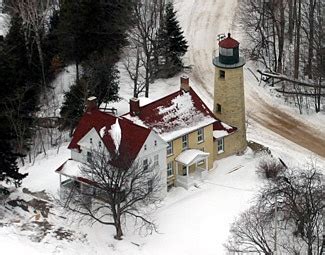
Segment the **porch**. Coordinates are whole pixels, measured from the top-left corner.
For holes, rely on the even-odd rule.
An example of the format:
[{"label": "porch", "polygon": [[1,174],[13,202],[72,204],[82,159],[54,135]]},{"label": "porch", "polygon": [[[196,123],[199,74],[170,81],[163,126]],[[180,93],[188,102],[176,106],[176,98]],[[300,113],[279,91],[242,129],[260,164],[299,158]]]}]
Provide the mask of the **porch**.
[{"label": "porch", "polygon": [[[209,153],[200,150],[194,149],[190,149],[183,152],[175,159],[176,163],[176,185],[183,187],[187,189],[195,185],[196,182],[201,181],[205,179],[208,173],[208,159]],[[205,164],[205,168],[198,166],[204,163]],[[194,166],[194,171],[190,171],[191,167],[193,169]],[[180,170],[179,164],[182,168]]]}]

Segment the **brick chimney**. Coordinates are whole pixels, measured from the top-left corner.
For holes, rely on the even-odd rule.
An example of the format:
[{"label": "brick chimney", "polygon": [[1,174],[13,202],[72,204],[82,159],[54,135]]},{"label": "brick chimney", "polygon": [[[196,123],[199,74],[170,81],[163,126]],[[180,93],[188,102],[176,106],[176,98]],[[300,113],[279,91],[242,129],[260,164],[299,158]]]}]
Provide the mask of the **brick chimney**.
[{"label": "brick chimney", "polygon": [[86,106],[86,112],[91,112],[93,110],[98,108],[97,105],[97,98],[93,96],[92,96],[88,98],[87,97]]},{"label": "brick chimney", "polygon": [[139,114],[140,112],[140,100],[137,98],[134,97],[130,99],[130,112],[131,116],[135,116]]},{"label": "brick chimney", "polygon": [[180,89],[186,92],[188,92],[190,90],[189,77],[186,75],[182,75],[180,78]]}]

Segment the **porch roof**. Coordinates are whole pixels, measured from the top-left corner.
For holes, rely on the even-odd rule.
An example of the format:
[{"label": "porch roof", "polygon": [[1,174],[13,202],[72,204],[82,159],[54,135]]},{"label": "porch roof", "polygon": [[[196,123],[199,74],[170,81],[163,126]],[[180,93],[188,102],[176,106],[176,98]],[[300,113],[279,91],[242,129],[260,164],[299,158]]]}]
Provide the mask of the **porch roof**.
[{"label": "porch roof", "polygon": [[202,150],[194,149],[190,149],[184,151],[176,157],[176,161],[186,166],[189,166],[202,160],[206,159],[209,155],[211,153],[200,151]]}]

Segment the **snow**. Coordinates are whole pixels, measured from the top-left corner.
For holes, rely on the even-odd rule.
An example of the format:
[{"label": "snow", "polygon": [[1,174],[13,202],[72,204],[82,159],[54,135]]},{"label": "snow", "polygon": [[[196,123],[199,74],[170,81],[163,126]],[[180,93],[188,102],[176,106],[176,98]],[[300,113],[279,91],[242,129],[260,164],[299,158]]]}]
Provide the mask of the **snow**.
[{"label": "snow", "polygon": [[118,153],[120,144],[121,142],[121,135],[122,137],[121,129],[119,123],[118,118],[116,118],[116,123],[112,125],[110,130],[109,132],[111,136],[115,146],[116,152],[117,153]]},{"label": "snow", "polygon": [[149,98],[144,97],[140,97],[138,98],[140,102],[140,107],[142,107],[155,101]]},{"label": "snow", "polygon": [[[33,231],[22,231],[14,225],[7,227],[0,227],[0,233],[1,253],[6,254],[63,254],[68,255],[78,254],[149,255],[177,254],[181,255],[214,254],[226,254],[223,245],[229,234],[229,226],[241,212],[250,206],[250,202],[263,183],[255,173],[255,169],[261,157],[248,150],[243,156],[232,156],[215,162],[213,170],[208,173],[207,180],[188,190],[181,188],[173,188],[155,214],[159,232],[148,236],[138,235],[134,230],[133,224],[129,224],[124,232],[124,239],[120,241],[113,240],[114,228],[96,223],[92,225],[87,221],[81,221],[78,216],[68,214],[65,210],[56,205],[49,220],[54,226],[63,226],[76,232],[80,235],[86,235],[85,239],[76,238],[71,242],[64,240],[58,240],[50,236],[39,243],[32,242],[29,237]],[[211,63],[212,53],[216,46],[215,34],[233,31],[232,22],[238,0],[206,0],[199,1],[194,0],[174,0],[175,7],[178,12],[179,18],[190,46],[186,59],[187,64],[192,65],[191,80],[191,85],[208,106],[212,105],[214,69]],[[325,159],[320,157],[304,148],[267,129],[262,125],[248,118],[249,122],[247,134],[248,140],[252,140],[270,148],[274,157],[283,159],[287,165],[303,164],[307,161],[313,160],[325,168]],[[29,164],[21,168],[22,172],[29,172],[28,177],[23,181],[23,186],[33,191],[39,191],[44,189],[52,196],[56,196],[59,188],[59,175],[53,171],[70,158],[70,152],[64,144],[59,151],[55,149],[47,151],[47,155],[39,155],[34,164]],[[252,111],[259,116],[263,114],[260,99],[266,100],[292,116],[306,123],[319,131],[319,135],[324,136],[325,128],[325,114],[298,115],[296,110],[289,105],[283,105],[283,100],[276,98],[258,84],[255,77],[250,73],[251,64],[247,63],[245,67],[245,91],[247,98],[246,102],[248,117]],[[159,80],[152,85],[150,93],[150,99],[155,100],[173,92],[179,90],[179,76],[166,80]],[[129,111],[129,100],[132,96],[132,89],[126,73],[121,68],[121,101],[110,105],[117,108],[120,115]],[[56,88],[59,95],[58,101],[62,102],[63,94],[73,82],[74,73],[73,67],[69,66],[56,80]],[[17,217],[17,209],[4,218]],[[18,195],[22,196],[21,190],[17,190]],[[21,221],[29,221],[26,216]],[[176,130],[173,136],[180,135]],[[165,136],[166,140],[173,138]]]},{"label": "snow", "polygon": [[213,137],[217,139],[220,138],[224,137],[229,135],[227,131],[223,130],[214,130],[213,133]]},{"label": "snow", "polygon": [[101,128],[99,134],[101,135],[99,136],[103,138],[105,134],[106,130],[106,126],[105,126]]},{"label": "snow", "polygon": [[81,177],[82,175],[82,170],[81,172],[82,167],[82,163],[79,162],[74,160],[67,160],[63,167],[59,172],[60,173],[67,176],[72,177]]},{"label": "snow", "polygon": [[176,161],[177,161],[187,166],[188,166],[194,163],[197,161],[201,160],[209,156],[209,153],[201,151],[202,150],[192,149],[188,149],[190,150],[186,150],[177,156]]}]

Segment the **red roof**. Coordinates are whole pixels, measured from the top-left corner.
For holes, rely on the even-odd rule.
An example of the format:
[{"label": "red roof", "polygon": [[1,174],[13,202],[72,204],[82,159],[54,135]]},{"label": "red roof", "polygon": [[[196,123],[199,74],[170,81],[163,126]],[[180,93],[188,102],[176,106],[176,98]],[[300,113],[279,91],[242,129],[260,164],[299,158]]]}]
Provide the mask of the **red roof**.
[{"label": "red roof", "polygon": [[233,126],[226,125],[220,121],[216,122],[213,125],[213,130],[216,131],[216,130],[221,131],[223,130],[228,132],[228,134],[235,132],[238,129],[235,127],[231,127]]},{"label": "red roof", "polygon": [[[121,142],[120,142],[118,158],[116,160],[120,162],[126,162],[133,161],[137,156],[148,136],[151,131],[148,129],[137,125],[126,119],[118,118],[118,120],[121,130]],[[74,132],[72,140],[67,148],[72,149],[80,149],[79,142],[93,127],[99,133],[104,126],[108,128],[105,130],[110,130],[110,128],[116,121],[117,117],[114,116],[108,113],[102,112],[98,109],[94,109],[89,112],[85,112],[80,120],[76,129]],[[110,134],[106,132],[102,138],[103,142],[109,151],[114,155],[115,153],[115,145]]]},{"label": "red roof", "polygon": [[219,47],[230,49],[231,48],[235,48],[239,46],[239,42],[232,38],[231,37],[230,33],[229,33],[227,38],[219,42]]},{"label": "red roof", "polygon": [[[146,127],[153,129],[160,134],[172,132],[183,129],[185,134],[192,125],[195,128],[201,124],[201,127],[213,124],[219,129],[215,130],[224,130],[230,133],[234,130],[229,131],[222,126],[220,120],[218,120],[206,105],[191,87],[189,92],[185,92],[182,90],[178,91],[142,107],[140,107],[140,112],[137,116],[143,123]],[[129,113],[124,116],[133,120]],[[182,100],[178,98],[186,95],[188,96]],[[182,111],[182,107],[189,108],[187,109]]]}]

